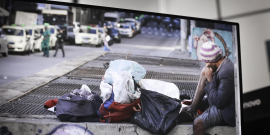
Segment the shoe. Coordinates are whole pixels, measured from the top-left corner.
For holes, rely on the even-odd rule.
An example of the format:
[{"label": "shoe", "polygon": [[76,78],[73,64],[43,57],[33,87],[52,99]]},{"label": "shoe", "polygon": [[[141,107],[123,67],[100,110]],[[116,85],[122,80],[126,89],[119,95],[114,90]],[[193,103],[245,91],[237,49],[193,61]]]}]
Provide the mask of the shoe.
[{"label": "shoe", "polygon": [[56,55],[53,55],[53,57],[56,57]]}]

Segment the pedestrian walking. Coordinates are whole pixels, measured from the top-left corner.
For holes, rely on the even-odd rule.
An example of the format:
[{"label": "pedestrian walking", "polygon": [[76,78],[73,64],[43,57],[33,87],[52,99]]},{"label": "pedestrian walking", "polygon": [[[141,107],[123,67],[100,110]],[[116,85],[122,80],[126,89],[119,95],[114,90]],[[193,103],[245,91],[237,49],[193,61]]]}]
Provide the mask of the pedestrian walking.
[{"label": "pedestrian walking", "polygon": [[43,57],[46,57],[44,56],[49,57],[49,47],[50,35],[50,31],[49,31],[47,26],[45,26],[45,32],[43,34],[44,38],[42,42],[42,50],[44,54],[43,53]]},{"label": "pedestrian walking", "polygon": [[110,42],[110,37],[107,33],[106,31],[104,36],[103,34],[103,36],[104,50],[105,51],[110,51],[111,49],[108,44],[109,40]]},{"label": "pedestrian walking", "polygon": [[55,54],[52,56],[56,57],[58,49],[60,48],[62,51],[63,57],[65,57],[64,46],[64,39],[65,39],[64,35],[63,30],[60,29],[59,33],[57,35],[57,42]]}]

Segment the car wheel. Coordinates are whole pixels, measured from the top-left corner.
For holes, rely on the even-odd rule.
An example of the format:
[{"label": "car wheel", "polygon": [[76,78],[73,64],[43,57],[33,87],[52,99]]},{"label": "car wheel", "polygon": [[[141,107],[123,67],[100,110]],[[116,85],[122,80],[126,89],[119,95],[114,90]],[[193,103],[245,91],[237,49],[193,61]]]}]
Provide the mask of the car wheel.
[{"label": "car wheel", "polygon": [[100,42],[100,43],[95,46],[97,47],[101,47],[102,42]]},{"label": "car wheel", "polygon": [[27,52],[28,55],[30,55],[32,50],[31,49],[29,45],[29,48]]},{"label": "car wheel", "polygon": [[35,51],[35,43],[32,48],[31,53],[34,53]]},{"label": "car wheel", "polygon": [[6,49],[6,52],[1,53],[3,57],[7,57],[8,55],[8,49]]},{"label": "car wheel", "polygon": [[117,42],[120,43],[121,43],[121,37],[120,40],[119,38]]},{"label": "car wheel", "polygon": [[40,46],[38,51],[41,52],[42,50],[42,46]]},{"label": "car wheel", "polygon": [[140,31],[139,29],[138,34],[141,34],[141,30]]},{"label": "car wheel", "polygon": [[26,55],[28,53],[28,49],[27,51],[26,46],[23,52],[22,51],[23,55]]}]

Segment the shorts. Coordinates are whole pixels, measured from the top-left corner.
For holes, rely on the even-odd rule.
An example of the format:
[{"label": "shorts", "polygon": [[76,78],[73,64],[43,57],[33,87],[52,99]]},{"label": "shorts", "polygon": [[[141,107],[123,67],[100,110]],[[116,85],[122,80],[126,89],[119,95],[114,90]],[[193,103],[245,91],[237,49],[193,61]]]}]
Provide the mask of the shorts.
[{"label": "shorts", "polygon": [[227,125],[222,116],[221,110],[216,108],[216,106],[212,105],[214,106],[211,106],[204,111],[205,112],[198,117],[202,120],[204,128],[205,131],[207,129],[214,126],[218,126]]}]

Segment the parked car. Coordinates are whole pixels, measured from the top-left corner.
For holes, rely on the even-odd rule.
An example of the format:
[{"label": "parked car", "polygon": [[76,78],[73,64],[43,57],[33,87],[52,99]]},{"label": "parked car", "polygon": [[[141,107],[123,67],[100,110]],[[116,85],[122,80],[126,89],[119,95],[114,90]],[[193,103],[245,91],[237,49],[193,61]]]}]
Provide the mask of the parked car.
[{"label": "parked car", "polygon": [[35,28],[34,33],[35,47],[36,50],[40,52],[41,50],[42,52],[42,48],[41,44],[44,38],[43,33],[45,30],[45,29],[44,25],[36,25],[35,27],[34,25],[34,30]]},{"label": "parked car", "polygon": [[124,36],[133,37],[134,35],[134,31],[132,27],[129,23],[120,23],[119,30],[120,34]]},{"label": "parked car", "polygon": [[54,49],[56,45],[57,39],[57,37],[56,37],[58,33],[57,29],[61,29],[57,26],[55,25],[49,25],[48,28],[49,29],[51,34],[50,37],[50,41],[49,45],[50,49]]},{"label": "parked car", "polygon": [[3,26],[2,29],[3,34],[5,34],[7,39],[9,43],[8,47],[8,51],[19,52],[23,52],[24,54],[29,53],[30,53],[31,49],[31,45],[29,41],[30,41],[31,36],[30,35],[26,35],[26,31],[24,27],[20,26]]},{"label": "parked car", "polygon": [[1,53],[3,57],[7,57],[8,55],[8,42],[6,37],[3,33],[2,35],[2,29],[0,29],[0,53]]},{"label": "parked car", "polygon": [[75,36],[74,31],[75,27],[73,26],[67,26],[67,30],[66,33],[67,31],[66,41],[67,41],[72,44],[76,43],[75,42]]},{"label": "parked car", "polygon": [[30,37],[28,43],[29,41],[31,53],[34,53],[35,51],[35,44],[36,46],[35,41],[34,35],[35,29],[33,26],[26,26],[24,27],[26,32],[26,36]]},{"label": "parked car", "polygon": [[95,27],[88,28],[87,26],[81,26],[81,31],[80,33],[76,33],[75,36],[75,41],[76,45],[87,44],[96,45],[94,46],[100,47],[102,42],[101,39],[102,41],[101,37],[101,33],[97,30],[99,30],[99,28]]},{"label": "parked car", "polygon": [[131,25],[135,25],[136,31],[136,33],[141,33],[141,24],[138,20],[131,18],[126,18],[125,17],[124,22],[131,23]]}]

